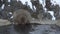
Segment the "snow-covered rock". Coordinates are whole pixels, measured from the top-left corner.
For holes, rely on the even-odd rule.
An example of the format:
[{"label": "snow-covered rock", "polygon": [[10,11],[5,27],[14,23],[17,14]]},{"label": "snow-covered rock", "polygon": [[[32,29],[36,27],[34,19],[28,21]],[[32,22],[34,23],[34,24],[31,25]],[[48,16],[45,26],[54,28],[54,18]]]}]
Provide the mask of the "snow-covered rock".
[{"label": "snow-covered rock", "polygon": [[22,0],[24,1],[20,0],[24,6],[26,3],[25,2],[29,3],[26,5],[29,5],[31,9],[33,9],[32,6],[31,0]]},{"label": "snow-covered rock", "polygon": [[54,11],[48,11],[48,14],[49,12],[52,17],[52,20],[56,20],[56,17],[54,15]]}]

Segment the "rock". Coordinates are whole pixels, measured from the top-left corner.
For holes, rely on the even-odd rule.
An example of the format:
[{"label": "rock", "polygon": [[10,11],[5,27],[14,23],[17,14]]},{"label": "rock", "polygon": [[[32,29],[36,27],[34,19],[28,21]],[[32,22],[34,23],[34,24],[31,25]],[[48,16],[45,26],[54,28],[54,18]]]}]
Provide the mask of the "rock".
[{"label": "rock", "polygon": [[0,19],[0,26],[8,25],[11,24],[8,20]]},{"label": "rock", "polygon": [[60,20],[57,20],[57,21],[56,25],[60,26]]}]

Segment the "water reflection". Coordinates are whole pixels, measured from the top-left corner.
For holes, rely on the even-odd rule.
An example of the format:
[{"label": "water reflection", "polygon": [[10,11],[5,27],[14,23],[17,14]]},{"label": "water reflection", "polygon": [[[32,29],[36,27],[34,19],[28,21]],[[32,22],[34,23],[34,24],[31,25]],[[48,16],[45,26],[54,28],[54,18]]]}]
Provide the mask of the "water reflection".
[{"label": "water reflection", "polygon": [[30,24],[22,26],[20,25],[15,26],[17,25],[10,25],[4,26],[0,26],[0,34],[60,34],[60,27],[56,25],[36,25],[36,24],[32,26],[33,25]]},{"label": "water reflection", "polygon": [[20,24],[18,25],[11,25],[8,30],[9,30],[9,33],[12,34],[31,34],[29,33],[35,31],[35,29],[33,28],[37,27],[33,25],[33,27],[31,24],[27,24],[23,26]]},{"label": "water reflection", "polygon": [[27,24],[23,26],[20,25],[14,26],[15,31],[20,33],[21,34],[29,34],[30,31],[32,31],[32,25],[28,24]]}]

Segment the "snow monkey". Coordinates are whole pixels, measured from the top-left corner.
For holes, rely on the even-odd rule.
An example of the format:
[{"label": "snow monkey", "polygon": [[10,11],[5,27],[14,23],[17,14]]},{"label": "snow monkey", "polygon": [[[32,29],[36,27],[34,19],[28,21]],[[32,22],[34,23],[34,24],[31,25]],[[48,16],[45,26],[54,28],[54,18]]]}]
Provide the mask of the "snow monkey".
[{"label": "snow monkey", "polygon": [[26,23],[30,23],[31,19],[32,19],[30,13],[29,14],[28,10],[20,9],[18,10],[16,10],[13,15],[13,18],[14,24],[18,25],[18,24],[22,25],[20,24],[25,25]]}]

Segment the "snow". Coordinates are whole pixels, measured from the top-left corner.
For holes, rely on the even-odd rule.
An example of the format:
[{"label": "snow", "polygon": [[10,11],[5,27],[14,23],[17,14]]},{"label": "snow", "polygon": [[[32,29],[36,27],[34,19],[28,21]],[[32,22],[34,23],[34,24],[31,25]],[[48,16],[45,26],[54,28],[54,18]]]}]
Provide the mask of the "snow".
[{"label": "snow", "polygon": [[33,6],[35,11],[36,11],[36,8],[37,7]]},{"label": "snow", "polygon": [[[60,7],[60,0],[51,0],[52,5],[54,5],[58,4]],[[45,5],[45,0],[39,0],[39,3],[43,5],[44,8],[46,4]]]},{"label": "snow", "polygon": [[5,5],[6,4],[2,4],[1,9],[4,9]]},{"label": "snow", "polygon": [[[24,1],[20,0],[16,0],[18,1],[16,2],[21,1],[23,5],[27,4],[25,2],[29,3],[26,5],[29,5],[31,9],[33,9],[32,6],[31,0],[22,0]],[[58,4],[60,7],[60,0],[51,0],[52,5],[54,5]],[[45,5],[45,0],[39,0],[39,3],[42,4],[43,8],[45,11],[46,13],[47,9],[45,8],[44,8],[46,4]],[[48,11],[48,14],[49,12],[52,17],[52,20],[56,20],[56,18],[54,16],[54,12],[52,11]],[[2,4],[1,9],[4,9],[5,5],[6,4]],[[11,2],[11,0],[8,0],[8,2]],[[35,11],[36,9],[36,7],[34,6]],[[10,6],[9,4],[8,6]],[[2,0],[2,1],[3,1],[4,0]]]},{"label": "snow", "polygon": [[48,13],[50,13],[53,17],[54,13],[53,11],[52,11],[48,11]]},{"label": "snow", "polygon": [[11,0],[8,0],[8,2],[11,2]]},{"label": "snow", "polygon": [[9,4],[8,6],[10,6]]},{"label": "snow", "polygon": [[58,4],[60,7],[60,0],[51,0],[53,6],[54,3],[54,5]]},{"label": "snow", "polygon": [[56,20],[56,17],[54,17],[54,11],[48,11],[48,14],[49,12],[52,17],[52,20]]},{"label": "snow", "polygon": [[28,2],[28,6],[29,5],[32,10],[33,8],[32,7],[32,3],[30,1],[32,0],[22,0],[24,1],[20,0],[22,3],[23,4],[25,5],[25,2]]},{"label": "snow", "polygon": [[45,11],[46,12],[47,12],[47,8],[43,7],[43,8]]},{"label": "snow", "polygon": [[39,0],[39,3],[42,4],[43,7],[45,7],[46,3],[45,5],[45,0]]},{"label": "snow", "polygon": [[[45,5],[45,0],[39,0],[40,4],[42,4],[43,8],[45,11],[46,13],[47,11],[47,9],[45,7],[46,3]],[[52,5],[54,5],[58,4],[60,7],[60,0],[51,0]],[[52,20],[56,20],[56,17],[54,17],[54,11],[48,11],[48,14],[49,12],[52,17]]]},{"label": "snow", "polygon": [[56,20],[56,17],[52,17],[52,20]]},{"label": "snow", "polygon": [[14,16],[9,17],[12,19],[13,17]]},{"label": "snow", "polygon": [[36,7],[34,6],[35,11],[36,9]]},{"label": "snow", "polygon": [[9,14],[12,14],[12,12],[9,12]]},{"label": "snow", "polygon": [[[20,0],[22,3],[23,4],[25,5],[25,2],[28,2],[28,6],[29,5],[31,9],[33,9],[32,6],[31,0],[22,0],[24,1]],[[45,6],[45,0],[43,1],[44,0],[39,0],[39,3],[43,5],[44,8]],[[34,8],[36,9],[35,6]],[[17,1],[18,1],[19,0],[17,0]]]},{"label": "snow", "polygon": [[[20,0],[17,0],[17,3],[19,1],[23,2],[21,3],[25,5],[25,2],[28,2],[28,4],[32,10],[33,8],[32,7],[32,3],[30,1],[32,0],[22,0],[24,1]],[[60,0],[51,0],[53,6],[54,3],[54,5],[59,4],[60,7]],[[45,0],[39,0],[39,3],[43,5],[44,8],[46,4],[45,5]],[[8,2],[11,2],[11,0],[8,0]],[[3,1],[4,0],[2,0],[2,1]],[[3,6],[4,6],[4,5],[3,4]],[[10,5],[9,4],[9,6],[10,6]]]},{"label": "snow", "polygon": [[[25,2],[28,2],[28,4],[32,10],[33,8],[32,7],[32,3],[30,1],[32,0],[22,0],[24,1],[21,0],[17,0],[17,3],[19,1],[23,2],[21,3],[25,5]],[[54,3],[54,5],[59,4],[60,6],[60,0],[51,0],[53,6]],[[46,3],[45,5],[45,0],[39,0],[39,3],[42,4],[43,7],[45,7]],[[55,4],[55,2],[56,2],[56,3]]]},{"label": "snow", "polygon": [[12,15],[10,18],[12,19],[13,18],[12,12],[9,12],[10,15]]}]

